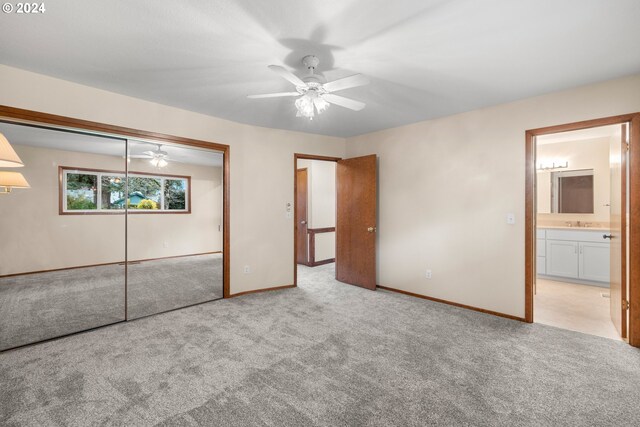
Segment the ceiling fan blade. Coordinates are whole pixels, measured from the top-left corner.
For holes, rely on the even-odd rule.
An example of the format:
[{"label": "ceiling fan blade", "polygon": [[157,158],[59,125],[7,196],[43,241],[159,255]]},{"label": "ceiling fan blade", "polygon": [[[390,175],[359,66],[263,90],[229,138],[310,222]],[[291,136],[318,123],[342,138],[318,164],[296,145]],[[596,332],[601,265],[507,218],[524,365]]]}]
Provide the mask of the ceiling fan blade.
[{"label": "ceiling fan blade", "polygon": [[324,89],[328,92],[333,92],[355,87],[361,86],[369,84],[369,79],[365,76],[361,74],[354,75],[343,78],[326,83],[323,85]]},{"label": "ceiling fan blade", "polygon": [[300,86],[305,87],[306,85],[301,79],[292,73],[281,66],[274,65],[270,65],[267,67],[296,86]]},{"label": "ceiling fan blade", "polygon": [[246,97],[253,99],[264,98],[284,97],[287,97],[300,96],[301,94],[297,92],[282,92],[280,93],[272,93],[268,94],[250,95]]},{"label": "ceiling fan blade", "polygon": [[337,95],[331,94],[326,94],[322,96],[327,102],[347,108],[355,111],[359,111],[363,109],[366,105],[365,103]]},{"label": "ceiling fan blade", "polygon": [[127,156],[129,158],[135,158],[148,159],[152,157],[144,154],[142,154],[134,155],[136,154],[132,154]]}]

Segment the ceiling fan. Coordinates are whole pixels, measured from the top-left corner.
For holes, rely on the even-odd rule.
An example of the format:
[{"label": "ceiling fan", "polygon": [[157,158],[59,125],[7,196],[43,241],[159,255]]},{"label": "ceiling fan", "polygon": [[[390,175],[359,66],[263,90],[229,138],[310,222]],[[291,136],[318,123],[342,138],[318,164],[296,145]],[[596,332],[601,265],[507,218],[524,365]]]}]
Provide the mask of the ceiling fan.
[{"label": "ceiling fan", "polygon": [[297,109],[296,117],[307,117],[312,120],[316,112],[320,114],[333,104],[356,111],[362,110],[366,104],[362,102],[334,94],[334,92],[365,85],[369,83],[368,78],[361,74],[357,74],[329,82],[322,76],[314,72],[319,63],[319,59],[313,55],[307,55],[301,61],[310,72],[301,78],[281,66],[271,64],[268,68],[295,85],[296,92],[285,92],[255,95],[249,95],[248,98],[300,97],[294,102]]},{"label": "ceiling fan", "polygon": [[127,157],[129,158],[150,159],[150,163],[155,167],[161,168],[167,166],[169,158],[167,152],[161,149],[162,145],[157,143],[157,148],[154,150],[149,150],[144,152],[140,154],[131,154]]}]

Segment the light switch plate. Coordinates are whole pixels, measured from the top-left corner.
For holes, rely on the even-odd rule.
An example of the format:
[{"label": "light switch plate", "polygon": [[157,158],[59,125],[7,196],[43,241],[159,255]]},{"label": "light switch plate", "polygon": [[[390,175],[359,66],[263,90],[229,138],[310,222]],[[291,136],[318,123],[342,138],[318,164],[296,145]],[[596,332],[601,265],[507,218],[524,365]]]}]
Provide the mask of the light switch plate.
[{"label": "light switch plate", "polygon": [[515,225],[515,214],[511,213],[508,213],[507,216],[507,224],[513,225],[514,223]]}]

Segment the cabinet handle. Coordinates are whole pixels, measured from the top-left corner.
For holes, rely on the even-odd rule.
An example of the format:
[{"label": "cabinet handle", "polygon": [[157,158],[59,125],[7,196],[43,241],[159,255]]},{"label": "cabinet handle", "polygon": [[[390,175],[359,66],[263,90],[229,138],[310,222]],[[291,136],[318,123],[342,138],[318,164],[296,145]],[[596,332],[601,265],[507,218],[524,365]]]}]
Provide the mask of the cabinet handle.
[{"label": "cabinet handle", "polygon": [[603,234],[603,239],[611,239],[613,238],[612,234]]}]

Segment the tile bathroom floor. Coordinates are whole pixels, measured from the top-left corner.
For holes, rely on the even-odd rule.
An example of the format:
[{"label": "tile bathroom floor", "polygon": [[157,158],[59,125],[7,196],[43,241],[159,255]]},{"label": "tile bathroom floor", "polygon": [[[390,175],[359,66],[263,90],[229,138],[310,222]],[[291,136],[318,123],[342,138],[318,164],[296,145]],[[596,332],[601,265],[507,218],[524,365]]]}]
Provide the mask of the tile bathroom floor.
[{"label": "tile bathroom floor", "polygon": [[534,322],[570,330],[617,340],[622,340],[610,318],[610,302],[608,288],[548,280],[538,278],[534,306]]}]

